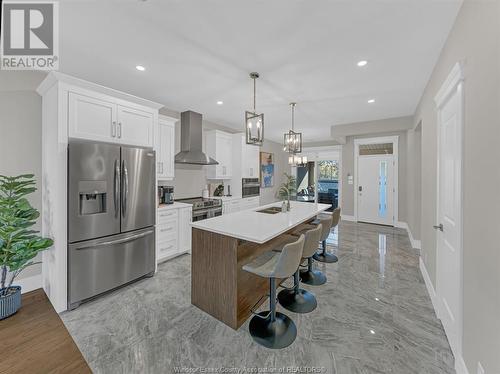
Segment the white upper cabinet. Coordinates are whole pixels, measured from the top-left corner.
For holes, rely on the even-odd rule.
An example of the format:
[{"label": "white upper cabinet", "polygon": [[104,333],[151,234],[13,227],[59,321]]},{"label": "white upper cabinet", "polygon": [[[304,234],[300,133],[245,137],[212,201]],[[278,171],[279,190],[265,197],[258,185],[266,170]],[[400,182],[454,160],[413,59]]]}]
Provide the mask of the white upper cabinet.
[{"label": "white upper cabinet", "polygon": [[155,121],[153,113],[125,106],[119,105],[117,107],[117,136],[121,143],[140,146],[153,146],[153,137],[154,121]]},{"label": "white upper cabinet", "polygon": [[242,178],[259,178],[259,163],[260,147],[253,145],[247,145],[243,136],[242,145]]},{"label": "white upper cabinet", "polygon": [[153,147],[154,129],[157,118],[157,110],[132,104],[128,105],[126,101],[97,93],[87,92],[84,94],[70,91],[68,95],[68,126],[69,124],[68,134],[70,138],[75,138],[116,143],[127,145],[149,147]]},{"label": "white upper cabinet", "polygon": [[175,123],[176,119],[162,116],[160,116],[159,120],[157,141],[156,146],[157,168],[158,179],[173,179],[174,177],[175,140]]},{"label": "white upper cabinet", "polygon": [[206,151],[207,155],[215,159],[220,164],[209,166],[207,172],[207,177],[210,179],[232,179],[233,164],[232,155],[232,134],[217,130],[211,130],[206,133]]},{"label": "white upper cabinet", "polygon": [[117,107],[114,103],[97,99],[91,97],[70,92],[69,97],[69,137],[76,138],[91,139],[99,141],[111,142],[115,142],[117,138]]}]

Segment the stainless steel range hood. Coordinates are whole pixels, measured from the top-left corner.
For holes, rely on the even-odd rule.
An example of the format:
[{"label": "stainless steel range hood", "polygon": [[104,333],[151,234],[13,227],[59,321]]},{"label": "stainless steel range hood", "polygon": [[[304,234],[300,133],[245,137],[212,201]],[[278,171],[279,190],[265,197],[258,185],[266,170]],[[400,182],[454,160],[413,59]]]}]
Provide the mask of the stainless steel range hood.
[{"label": "stainless steel range hood", "polygon": [[209,165],[217,165],[218,162],[205,154],[202,150],[202,114],[191,111],[186,111],[181,113],[181,152],[175,155],[175,163],[184,164]]}]

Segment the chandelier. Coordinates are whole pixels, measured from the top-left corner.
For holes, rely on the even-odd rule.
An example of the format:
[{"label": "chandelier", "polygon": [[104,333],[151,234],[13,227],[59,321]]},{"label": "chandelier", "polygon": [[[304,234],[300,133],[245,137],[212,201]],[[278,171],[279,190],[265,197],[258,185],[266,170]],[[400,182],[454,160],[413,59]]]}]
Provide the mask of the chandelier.
[{"label": "chandelier", "polygon": [[302,167],[307,165],[308,161],[306,156],[299,156],[295,154],[291,154],[288,159],[288,161],[289,165],[294,166]]},{"label": "chandelier", "polygon": [[245,111],[245,123],[246,143],[253,145],[260,146],[263,144],[264,136],[264,113],[258,114],[256,111],[256,79],[259,78],[259,74],[255,72],[250,73],[250,78],[253,79],[254,94],[253,99],[253,111]]},{"label": "chandelier", "polygon": [[302,151],[302,133],[294,132],[294,114],[296,103],[290,103],[291,109],[291,130],[284,134],[284,140],[283,145],[284,151],[294,154],[301,153]]}]

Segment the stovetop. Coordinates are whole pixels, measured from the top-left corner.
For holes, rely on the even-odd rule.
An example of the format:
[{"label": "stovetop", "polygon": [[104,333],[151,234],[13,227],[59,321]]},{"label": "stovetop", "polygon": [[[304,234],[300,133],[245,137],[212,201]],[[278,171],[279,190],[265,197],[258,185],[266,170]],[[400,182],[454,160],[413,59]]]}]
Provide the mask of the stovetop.
[{"label": "stovetop", "polygon": [[222,200],[220,199],[215,199],[199,197],[194,197],[196,198],[177,199],[176,201],[194,205],[193,206],[193,209],[201,209],[211,207],[218,207],[222,206]]}]

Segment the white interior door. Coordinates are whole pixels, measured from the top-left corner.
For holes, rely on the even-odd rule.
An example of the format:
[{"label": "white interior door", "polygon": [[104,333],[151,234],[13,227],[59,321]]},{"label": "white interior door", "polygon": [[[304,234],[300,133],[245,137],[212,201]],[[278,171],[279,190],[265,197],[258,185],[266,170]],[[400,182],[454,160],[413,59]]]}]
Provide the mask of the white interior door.
[{"label": "white interior door", "polygon": [[365,156],[359,156],[358,160],[357,207],[357,221],[389,225],[394,225],[394,159],[393,155],[369,155]]},{"label": "white interior door", "polygon": [[461,187],[462,183],[461,168],[461,144],[462,140],[461,109],[461,90],[456,90],[447,97],[438,109],[438,190],[437,223],[434,227],[437,231],[437,268],[436,291],[440,306],[440,316],[453,352],[461,352],[461,321],[462,301],[461,297],[462,287],[462,275],[461,204]]}]

